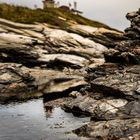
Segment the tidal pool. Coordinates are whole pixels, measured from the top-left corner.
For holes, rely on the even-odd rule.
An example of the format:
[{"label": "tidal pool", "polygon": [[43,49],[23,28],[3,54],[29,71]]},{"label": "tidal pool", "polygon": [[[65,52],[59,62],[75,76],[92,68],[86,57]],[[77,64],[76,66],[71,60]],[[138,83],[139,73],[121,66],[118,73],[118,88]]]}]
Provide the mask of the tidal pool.
[{"label": "tidal pool", "polygon": [[67,113],[63,111],[60,107],[51,109],[45,109],[42,97],[41,99],[36,99],[25,102],[19,103],[13,103],[6,105],[0,105],[0,140],[77,140],[78,138],[75,134],[71,133],[71,130],[75,129],[89,122],[89,118],[80,118],[74,117],[71,113]]}]

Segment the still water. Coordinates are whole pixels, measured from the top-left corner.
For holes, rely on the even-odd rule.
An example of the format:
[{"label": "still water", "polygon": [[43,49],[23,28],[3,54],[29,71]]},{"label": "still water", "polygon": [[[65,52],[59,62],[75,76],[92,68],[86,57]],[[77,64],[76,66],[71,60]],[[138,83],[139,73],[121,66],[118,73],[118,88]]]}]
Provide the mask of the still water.
[{"label": "still water", "polygon": [[71,130],[75,129],[89,122],[89,118],[80,118],[74,117],[71,113],[67,113],[65,112],[60,108],[55,108],[51,110],[45,109],[42,97],[41,99],[36,99],[32,100],[22,103],[17,103],[5,105],[0,105],[0,140],[64,140],[78,140],[77,136],[72,133],[71,134]]},{"label": "still water", "polygon": [[[77,5],[78,9],[84,12],[83,15],[88,18],[95,20],[100,21],[107,24],[112,27],[122,30],[129,26],[129,22],[126,20],[125,16],[127,12],[134,11],[140,8],[140,0],[56,0],[55,1],[60,3],[60,5],[68,5],[68,3],[71,3],[73,7],[73,5],[74,1],[77,1]],[[15,4],[32,7],[32,8],[36,5],[41,8],[42,6],[42,0],[0,0],[0,2],[5,2]]]}]

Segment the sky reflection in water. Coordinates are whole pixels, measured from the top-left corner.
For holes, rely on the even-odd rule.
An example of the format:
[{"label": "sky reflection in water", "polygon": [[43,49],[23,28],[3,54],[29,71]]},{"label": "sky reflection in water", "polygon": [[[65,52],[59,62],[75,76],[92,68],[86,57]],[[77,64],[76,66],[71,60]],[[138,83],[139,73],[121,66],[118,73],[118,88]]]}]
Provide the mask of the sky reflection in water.
[{"label": "sky reflection in water", "polygon": [[78,128],[85,124],[89,122],[90,118],[80,118],[74,117],[71,113],[67,113],[63,111],[60,107],[58,108],[53,108],[52,110],[48,110],[48,108],[45,108],[44,105],[43,99],[38,99],[29,101],[26,102],[13,104],[5,105],[0,105],[0,140],[53,140],[57,139],[59,140],[72,138],[73,139],[77,138],[77,136],[72,133],[65,134],[68,132],[71,132],[71,130]]}]

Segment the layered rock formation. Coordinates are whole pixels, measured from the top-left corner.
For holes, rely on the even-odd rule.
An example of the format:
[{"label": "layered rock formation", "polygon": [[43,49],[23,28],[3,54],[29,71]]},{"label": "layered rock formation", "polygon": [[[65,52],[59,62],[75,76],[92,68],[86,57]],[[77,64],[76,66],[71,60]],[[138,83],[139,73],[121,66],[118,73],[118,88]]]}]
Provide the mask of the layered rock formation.
[{"label": "layered rock formation", "polygon": [[89,85],[80,90],[75,99],[72,99],[64,103],[63,109],[69,112],[73,112],[76,115],[82,115],[91,116],[91,122],[88,124],[80,128],[73,131],[73,132],[82,137],[86,137],[90,139],[112,140],[117,139],[126,140],[130,139],[134,139],[138,140],[140,133],[140,127],[139,123],[140,121],[139,117],[140,87],[140,52],[139,54],[140,44],[139,37],[140,33],[137,28],[140,28],[139,21],[140,11],[127,14],[127,18],[131,21],[131,27],[125,31],[124,35],[129,39],[118,42],[115,47],[110,49],[105,52],[105,62],[103,65],[92,68],[87,69],[88,74],[85,78],[88,80]]},{"label": "layered rock formation", "polygon": [[[86,69],[88,67],[95,67],[96,65],[100,65],[104,63],[104,57],[103,53],[109,49],[101,44],[97,43],[90,39],[82,36],[78,34],[79,32],[72,33],[62,30],[53,28],[49,28],[46,24],[27,24],[15,23],[4,19],[0,19],[0,50],[1,74],[0,78],[1,88],[0,90],[1,94],[0,96],[2,101],[3,100],[14,98],[12,99],[21,98],[24,94],[23,99],[27,94],[27,98],[34,95],[30,93],[41,91],[37,96],[44,94],[61,92],[86,85],[87,83],[83,77],[87,74]],[[123,33],[112,30],[107,30],[107,32],[111,32],[112,34],[116,34],[120,35]],[[93,28],[88,26],[87,26],[87,28]]]},{"label": "layered rock formation", "polygon": [[97,28],[84,25],[73,25],[69,27],[69,30],[73,32],[77,33],[83,36],[88,37],[96,42],[104,45],[110,48],[111,46],[111,48],[115,46],[117,42],[120,42],[121,40],[125,40],[128,38],[125,36],[123,36],[122,32],[115,30],[111,30],[104,28]]}]

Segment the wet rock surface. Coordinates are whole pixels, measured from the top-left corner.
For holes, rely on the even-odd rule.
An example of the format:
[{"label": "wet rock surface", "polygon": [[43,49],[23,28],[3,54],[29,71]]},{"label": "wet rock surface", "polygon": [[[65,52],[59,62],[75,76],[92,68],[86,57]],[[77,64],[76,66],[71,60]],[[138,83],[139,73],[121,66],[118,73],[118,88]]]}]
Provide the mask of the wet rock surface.
[{"label": "wet rock surface", "polygon": [[[84,91],[85,92],[81,94],[88,94],[86,95],[78,95],[76,99],[72,99],[64,104],[64,109],[71,112],[78,113],[82,115],[88,115],[92,116],[93,119],[98,120],[109,120],[118,117],[125,117],[123,118],[132,117],[139,117],[138,113],[136,112],[139,112],[137,108],[139,108],[139,102],[138,104],[139,98],[139,86],[140,88],[139,81],[139,77],[140,75],[139,70],[140,66],[133,66],[133,67],[122,70],[118,70],[115,74],[111,74],[107,76],[103,76],[95,79],[96,80],[92,80],[91,84],[87,88],[83,89]],[[133,115],[130,114],[132,113]]]}]

